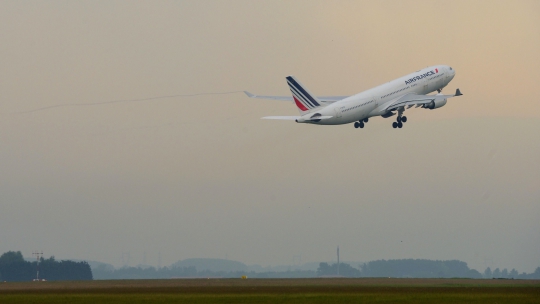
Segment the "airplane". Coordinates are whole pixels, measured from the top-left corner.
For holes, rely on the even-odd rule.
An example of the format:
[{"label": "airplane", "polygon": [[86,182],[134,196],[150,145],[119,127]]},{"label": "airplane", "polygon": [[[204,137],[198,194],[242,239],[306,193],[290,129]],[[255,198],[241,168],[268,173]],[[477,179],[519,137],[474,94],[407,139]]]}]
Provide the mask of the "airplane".
[{"label": "airplane", "polygon": [[[428,67],[352,96],[327,96],[315,97],[295,76],[287,76],[286,80],[293,96],[265,96],[255,95],[247,91],[243,91],[249,98],[258,98],[289,101],[294,102],[299,110],[300,116],[268,116],[261,119],[293,120],[299,123],[306,123],[320,125],[337,125],[353,123],[355,128],[363,128],[371,117],[380,116],[386,119],[397,114],[396,120],[392,124],[392,128],[402,128],[407,121],[407,117],[403,115],[404,111],[414,106],[432,110],[442,107],[447,104],[447,99],[463,95],[458,88],[454,95],[442,95],[442,90],[455,77],[455,71],[452,67],[444,65],[438,65]],[[434,91],[438,92],[434,95],[426,95]]]}]

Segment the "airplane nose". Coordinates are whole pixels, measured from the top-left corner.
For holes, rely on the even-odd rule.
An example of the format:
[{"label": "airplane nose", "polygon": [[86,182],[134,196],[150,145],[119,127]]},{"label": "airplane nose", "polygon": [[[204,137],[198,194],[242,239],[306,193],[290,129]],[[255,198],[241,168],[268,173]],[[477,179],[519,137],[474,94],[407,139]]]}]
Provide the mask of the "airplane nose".
[{"label": "airplane nose", "polygon": [[451,78],[453,79],[455,75],[455,70],[453,68],[449,67],[447,67],[447,70]]}]

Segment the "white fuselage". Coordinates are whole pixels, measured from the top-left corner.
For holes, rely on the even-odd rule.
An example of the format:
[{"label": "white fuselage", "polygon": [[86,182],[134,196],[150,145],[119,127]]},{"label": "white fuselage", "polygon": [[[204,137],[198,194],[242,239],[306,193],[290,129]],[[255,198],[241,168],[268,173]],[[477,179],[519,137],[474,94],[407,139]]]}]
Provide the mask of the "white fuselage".
[{"label": "white fuselage", "polygon": [[[386,106],[405,94],[412,93],[421,95],[443,89],[455,77],[455,71],[448,66],[442,65],[437,65],[426,68],[357,94],[336,102],[305,115],[296,121],[301,122],[324,125],[335,125],[346,124],[365,119],[370,117],[383,115],[387,113]],[[332,116],[331,118],[318,121],[309,121],[308,118],[316,113],[320,113],[323,116]]]}]

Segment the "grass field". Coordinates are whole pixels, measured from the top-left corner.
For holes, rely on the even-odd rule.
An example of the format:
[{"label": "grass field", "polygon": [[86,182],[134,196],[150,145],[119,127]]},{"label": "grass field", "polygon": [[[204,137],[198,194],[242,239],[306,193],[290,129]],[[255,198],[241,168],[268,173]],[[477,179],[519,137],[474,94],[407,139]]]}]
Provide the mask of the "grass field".
[{"label": "grass field", "polygon": [[403,279],[381,278],[357,279],[325,278],[321,279],[176,279],[164,280],[125,280],[103,281],[0,283],[0,303],[540,303],[540,280],[483,280],[461,279]]}]

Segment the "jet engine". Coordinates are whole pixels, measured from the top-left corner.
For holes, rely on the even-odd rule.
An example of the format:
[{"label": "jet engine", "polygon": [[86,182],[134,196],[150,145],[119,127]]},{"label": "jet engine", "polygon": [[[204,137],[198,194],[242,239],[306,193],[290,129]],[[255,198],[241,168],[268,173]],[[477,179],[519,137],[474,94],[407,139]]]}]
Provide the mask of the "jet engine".
[{"label": "jet engine", "polygon": [[436,100],[432,101],[429,103],[424,105],[424,108],[431,109],[431,110],[442,107],[447,103],[447,99],[443,99],[441,100]]}]

